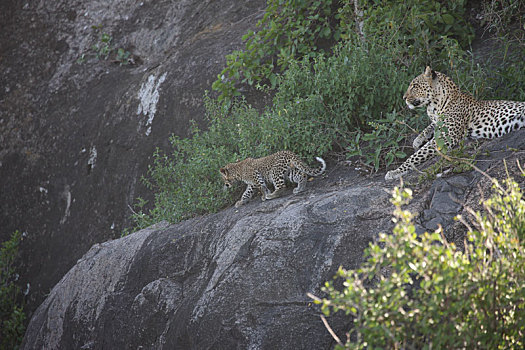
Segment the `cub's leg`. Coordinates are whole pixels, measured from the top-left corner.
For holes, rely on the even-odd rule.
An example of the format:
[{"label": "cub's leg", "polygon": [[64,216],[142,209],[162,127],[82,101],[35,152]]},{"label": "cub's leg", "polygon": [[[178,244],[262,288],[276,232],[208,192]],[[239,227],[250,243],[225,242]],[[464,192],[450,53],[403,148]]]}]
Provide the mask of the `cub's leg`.
[{"label": "cub's leg", "polygon": [[434,124],[432,123],[429,125],[414,139],[413,143],[413,147],[416,151],[417,150],[434,136]]},{"label": "cub's leg", "polygon": [[270,194],[266,195],[266,199],[271,199],[279,197],[282,191],[284,190],[285,186],[285,181],[286,169],[282,169],[284,170],[281,170],[276,173],[272,174],[271,179],[274,185],[275,189],[273,193],[268,193]]},{"label": "cub's leg", "polygon": [[267,186],[263,176],[258,172],[256,172],[256,177],[259,189],[261,193],[261,200],[264,201],[266,200],[266,196],[271,193]]},{"label": "cub's leg", "polygon": [[307,181],[307,175],[302,172],[295,169],[291,169],[293,170],[290,170],[289,178],[291,182],[297,183],[297,187],[293,189],[293,193],[296,194],[301,192],[304,191]]},{"label": "cub's leg", "polygon": [[245,203],[253,196],[254,190],[253,185],[249,184],[248,185],[246,189],[241,197],[241,199],[235,203],[235,207],[239,207]]}]

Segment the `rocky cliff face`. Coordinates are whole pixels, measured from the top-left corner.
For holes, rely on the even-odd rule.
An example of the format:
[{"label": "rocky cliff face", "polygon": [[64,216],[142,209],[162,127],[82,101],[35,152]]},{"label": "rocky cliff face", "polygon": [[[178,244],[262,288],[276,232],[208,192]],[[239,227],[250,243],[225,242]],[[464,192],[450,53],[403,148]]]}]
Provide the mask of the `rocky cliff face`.
[{"label": "rocky cliff face", "polygon": [[[148,198],[138,179],[145,173],[155,146],[166,147],[169,134],[186,135],[189,119],[203,120],[202,96],[225,65],[225,55],[241,46],[241,37],[262,15],[266,0],[239,1],[184,0],[178,1],[126,0],[101,1],[95,0],[24,1],[7,0],[0,3],[0,140],[0,242],[15,230],[24,232],[22,278],[23,284],[32,283],[28,309],[33,310],[54,285],[93,244],[120,236],[130,214],[129,207],[138,195]],[[116,52],[120,48],[131,53],[132,63],[120,66]],[[95,57],[107,43],[111,53],[107,60]]]},{"label": "rocky cliff face", "polygon": [[[378,233],[392,229],[390,191],[394,184],[385,184],[382,174],[365,177],[344,165],[331,165],[325,178],[310,182],[307,192],[294,196],[290,191],[282,198],[264,202],[257,199],[238,209],[231,208],[219,213],[185,221],[175,225],[159,224],[126,237],[93,246],[59,282],[35,313],[29,325],[23,345],[23,349],[105,349],[109,348],[160,349],[330,349],[334,344],[319,317],[319,310],[306,296],[307,291],[319,295],[322,284],[332,277],[338,267],[355,268],[361,263],[363,250]],[[431,183],[415,186],[415,197],[408,209],[418,214],[417,227],[419,232],[442,225],[449,240],[462,243],[465,229],[452,218],[458,214],[465,215],[465,206],[477,208],[481,196],[489,196],[491,181],[474,170],[465,173],[444,175]],[[477,165],[490,175],[499,178],[506,177],[506,170],[525,187],[525,179],[518,177],[516,160],[524,161],[525,129],[499,139],[483,142]],[[351,321],[341,314],[328,318],[332,328],[342,339]]]}]

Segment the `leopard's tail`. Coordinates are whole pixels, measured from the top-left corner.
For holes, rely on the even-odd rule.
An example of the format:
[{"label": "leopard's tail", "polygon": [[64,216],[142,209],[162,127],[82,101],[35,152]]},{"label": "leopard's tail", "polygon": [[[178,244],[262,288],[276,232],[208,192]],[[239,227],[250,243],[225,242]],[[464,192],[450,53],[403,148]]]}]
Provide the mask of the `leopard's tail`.
[{"label": "leopard's tail", "polygon": [[326,162],[321,158],[316,156],[316,160],[322,164],[319,168],[315,169],[310,168],[309,166],[300,161],[294,162],[293,165],[300,170],[308,175],[313,176],[319,176],[325,172],[326,168]]}]

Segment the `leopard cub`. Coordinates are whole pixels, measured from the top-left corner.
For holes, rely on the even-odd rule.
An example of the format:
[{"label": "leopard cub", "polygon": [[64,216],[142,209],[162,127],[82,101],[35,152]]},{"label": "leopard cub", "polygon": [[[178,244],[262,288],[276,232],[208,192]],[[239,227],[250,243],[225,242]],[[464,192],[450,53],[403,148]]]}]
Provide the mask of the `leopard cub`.
[{"label": "leopard cub", "polygon": [[[280,151],[271,155],[257,159],[249,158],[235,163],[231,163],[219,169],[226,188],[230,187],[236,182],[243,182],[248,185],[240,200],[236,202],[235,207],[239,207],[248,201],[253,195],[255,187],[259,189],[262,195],[261,200],[271,199],[279,197],[285,187],[285,179],[298,184],[292,192],[296,194],[304,190],[307,180],[307,176],[319,176],[326,170],[326,162],[321,157],[316,157],[316,160],[320,162],[321,166],[317,169],[313,169],[308,166],[295,154],[289,151]],[[268,188],[267,184],[272,184],[274,188],[273,192]]]}]

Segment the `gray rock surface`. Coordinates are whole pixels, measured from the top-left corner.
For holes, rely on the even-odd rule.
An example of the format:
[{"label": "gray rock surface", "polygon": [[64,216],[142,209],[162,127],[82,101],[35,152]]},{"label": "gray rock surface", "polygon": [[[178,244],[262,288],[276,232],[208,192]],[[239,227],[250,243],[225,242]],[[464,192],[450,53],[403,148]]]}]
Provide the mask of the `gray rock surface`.
[{"label": "gray rock surface", "polygon": [[[87,250],[95,243],[119,237],[123,228],[129,225],[130,207],[139,195],[149,200],[151,194],[142,187],[139,179],[146,171],[156,147],[167,148],[169,135],[187,136],[189,119],[202,123],[204,116],[203,95],[225,65],[225,55],[242,46],[242,34],[253,28],[264,12],[266,0],[234,1],[189,0],[169,1],[135,0],[88,0],[26,1],[4,0],[0,2],[0,177],[0,241],[6,240],[14,230],[23,231],[25,237],[21,247],[24,264],[21,268],[22,285],[32,284],[26,309],[30,311],[40,304],[47,293]],[[103,45],[100,36],[103,32],[112,38],[110,45],[113,52],[107,60],[97,59],[92,45]],[[114,62],[117,48],[131,52],[135,64],[123,65]],[[264,101],[247,93],[253,101]]]},{"label": "gray rock surface", "polygon": [[382,228],[390,225],[390,206],[383,206],[390,196],[382,187],[370,188],[362,185],[323,193],[312,192],[298,197],[290,196],[261,204],[255,201],[238,210],[231,208],[220,213],[186,221],[176,225],[145,229],[124,238],[94,246],[60,281],[36,312],[27,332],[24,348],[64,349],[69,348],[102,349],[109,348],[180,349],[281,349],[285,348],[314,349],[326,348],[332,342],[306,292],[318,292],[323,282],[331,277],[339,265],[358,267],[364,248]]},{"label": "gray rock surface", "polygon": [[[320,310],[305,296],[308,291],[320,296],[320,287],[333,276],[338,267],[355,268],[362,262],[364,248],[381,232],[389,232],[393,226],[391,219],[390,191],[395,184],[385,183],[382,174],[365,177],[343,165],[331,165],[325,178],[311,182],[306,193],[295,196],[289,191],[283,198],[262,202],[258,198],[238,209],[230,208],[219,213],[196,218],[173,225],[160,224],[116,240],[96,245],[63,277],[35,313],[28,327],[23,345],[24,349],[331,349],[334,343],[319,318]],[[481,195],[490,195],[490,181],[477,171],[458,174],[449,173],[430,183],[414,186],[414,199],[407,209],[419,214],[416,221],[420,229],[443,225],[447,238],[460,244],[463,240],[464,228],[452,219],[458,214],[465,215],[465,206],[477,207]],[[525,179],[518,176],[516,160],[525,161],[525,129],[499,139],[482,143],[478,166],[495,178],[507,177],[502,160],[506,159],[508,172],[525,188]],[[351,325],[350,319],[336,314],[327,320],[342,340]]]},{"label": "gray rock surface", "polygon": [[[449,241],[454,241],[458,246],[463,246],[463,238],[466,231],[464,226],[455,220],[456,215],[460,215],[468,220],[469,216],[466,207],[481,211],[480,199],[489,197],[492,192],[492,185],[491,180],[476,170],[452,175],[448,174],[434,180],[430,187],[424,186],[418,191],[424,193],[419,210],[420,214],[416,221],[417,232],[431,231],[437,229],[440,224],[445,230],[445,235]],[[520,176],[520,172],[516,162],[520,162],[521,166],[525,168],[525,130],[520,130],[496,139],[481,141],[477,147],[474,141],[470,154],[478,149],[479,155],[476,159],[476,166],[488,175],[499,180],[507,178],[507,171],[517,181],[521,184],[525,184],[524,178]]]}]

